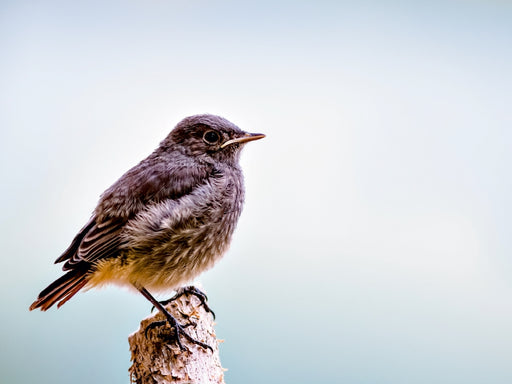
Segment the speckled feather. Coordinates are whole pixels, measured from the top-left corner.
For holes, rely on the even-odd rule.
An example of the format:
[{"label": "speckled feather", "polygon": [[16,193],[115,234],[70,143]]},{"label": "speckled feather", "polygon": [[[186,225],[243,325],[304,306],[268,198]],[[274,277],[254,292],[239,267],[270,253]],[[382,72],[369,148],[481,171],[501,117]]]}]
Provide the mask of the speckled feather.
[{"label": "speckled feather", "polygon": [[[240,138],[250,135],[225,119],[211,115],[197,115],[182,120],[153,153],[127,172],[115,183],[103,193],[91,218],[78,234],[69,247],[55,262],[65,262],[63,268],[67,273],[42,291],[31,307],[45,310],[57,302],[61,305],[81,289],[109,283],[146,288],[150,290],[167,291],[180,287],[214,264],[226,252],[242,209],[244,197],[243,177],[238,162],[243,142],[235,142]],[[205,140],[205,133],[213,130],[220,136],[215,145]]]}]

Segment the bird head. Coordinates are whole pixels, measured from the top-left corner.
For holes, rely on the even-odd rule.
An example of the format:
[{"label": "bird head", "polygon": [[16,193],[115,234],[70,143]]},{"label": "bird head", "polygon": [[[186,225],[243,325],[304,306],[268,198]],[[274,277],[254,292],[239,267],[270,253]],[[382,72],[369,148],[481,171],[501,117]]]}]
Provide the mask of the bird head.
[{"label": "bird head", "polygon": [[263,138],[266,135],[258,133],[249,133],[244,131],[229,121],[219,116],[205,114],[201,115],[190,116],[184,119],[174,128],[166,139],[161,143],[161,147],[169,149],[174,151],[178,150],[188,156],[207,161],[237,162],[239,157],[240,152],[245,143]]}]

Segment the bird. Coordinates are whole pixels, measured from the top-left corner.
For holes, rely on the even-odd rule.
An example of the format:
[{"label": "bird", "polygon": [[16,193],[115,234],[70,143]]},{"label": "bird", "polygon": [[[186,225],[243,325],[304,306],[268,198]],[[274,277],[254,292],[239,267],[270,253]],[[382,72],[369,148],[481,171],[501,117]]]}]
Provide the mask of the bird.
[{"label": "bird", "polygon": [[183,351],[182,336],[190,342],[211,349],[208,345],[193,339],[156,298],[152,294],[186,289],[186,284],[214,265],[227,251],[244,203],[244,185],[242,171],[239,162],[241,150],[248,142],[265,138],[264,134],[246,132],[223,117],[209,114],[201,114],[183,118],[151,154],[123,175],[99,197],[99,201],[90,218],[55,263],[63,263],[62,270],[66,273],[42,290],[29,309],[45,311],[55,304],[59,308],[81,290],[111,284],[135,288],[159,310],[173,328],[176,342]]}]

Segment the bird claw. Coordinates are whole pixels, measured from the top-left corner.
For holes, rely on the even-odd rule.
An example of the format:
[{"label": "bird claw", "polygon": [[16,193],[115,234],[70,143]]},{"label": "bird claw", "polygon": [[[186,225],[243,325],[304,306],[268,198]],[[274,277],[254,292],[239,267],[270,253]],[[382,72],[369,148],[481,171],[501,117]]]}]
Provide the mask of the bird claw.
[{"label": "bird claw", "polygon": [[[178,346],[180,350],[184,351],[189,350],[184,347],[181,341],[181,335],[188,341],[193,344],[195,344],[205,349],[210,349],[213,353],[213,348],[207,344],[194,339],[185,332],[185,326],[180,325],[177,321],[167,309],[158,301],[143,287],[137,287],[138,290],[166,317],[166,321],[156,321],[151,324],[146,328],[145,332],[146,338],[148,329],[151,329],[163,325],[167,323],[174,329],[173,335],[171,337],[171,341],[175,341]],[[185,293],[180,292],[172,299],[175,299]],[[205,295],[198,290],[197,291],[201,293],[204,298]]]},{"label": "bird claw", "polygon": [[176,342],[181,351],[189,351],[189,349],[182,344],[181,339],[181,335],[188,341],[193,344],[195,344],[205,349],[209,349],[213,353],[213,348],[209,345],[195,339],[190,336],[185,332],[185,328],[198,325],[194,323],[190,323],[186,325],[180,325],[169,313],[168,319],[161,321],[156,321],[149,324],[146,328],[144,333],[146,338],[148,337],[148,331],[157,327],[166,325],[168,323],[170,324],[173,330],[173,334],[169,336],[171,342]]},{"label": "bird claw", "polygon": [[148,338],[148,331],[157,327],[162,326],[167,324],[167,321],[156,321],[151,323],[145,328],[145,329],[144,333],[146,338]]},{"label": "bird claw", "polygon": [[[164,306],[178,299],[182,296],[186,294],[191,294],[195,296],[200,300],[201,304],[205,310],[207,312],[212,314],[214,321],[216,318],[215,313],[209,306],[207,303],[208,299],[207,295],[203,292],[194,286],[185,286],[187,287],[180,288],[174,296],[167,300],[161,301],[159,302]],[[152,311],[156,308],[153,306],[151,310]]]}]

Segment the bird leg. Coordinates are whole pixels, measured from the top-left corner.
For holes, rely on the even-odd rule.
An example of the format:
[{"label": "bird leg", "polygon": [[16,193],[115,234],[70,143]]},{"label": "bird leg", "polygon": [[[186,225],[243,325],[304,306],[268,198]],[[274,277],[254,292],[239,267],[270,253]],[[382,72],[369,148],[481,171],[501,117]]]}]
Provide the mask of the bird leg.
[{"label": "bird leg", "polygon": [[166,317],[166,321],[158,321],[151,324],[146,328],[146,337],[148,329],[153,328],[164,325],[168,322],[170,326],[174,329],[174,333],[173,338],[176,343],[182,351],[189,350],[181,343],[181,336],[182,336],[191,343],[198,345],[205,349],[210,349],[213,353],[213,349],[209,345],[194,339],[185,332],[186,326],[180,325],[177,321],[166,309],[161,303],[157,300],[143,287],[136,287],[142,294],[145,297]]},{"label": "bird leg", "polygon": [[200,300],[201,304],[206,311],[212,314],[214,320],[216,317],[214,312],[207,303],[208,298],[206,294],[199,289],[194,286],[187,286],[178,289],[176,294],[168,300],[160,301],[160,303],[164,306],[176,300],[182,296],[186,294],[191,294],[195,296]]}]

